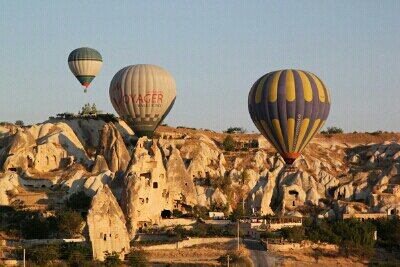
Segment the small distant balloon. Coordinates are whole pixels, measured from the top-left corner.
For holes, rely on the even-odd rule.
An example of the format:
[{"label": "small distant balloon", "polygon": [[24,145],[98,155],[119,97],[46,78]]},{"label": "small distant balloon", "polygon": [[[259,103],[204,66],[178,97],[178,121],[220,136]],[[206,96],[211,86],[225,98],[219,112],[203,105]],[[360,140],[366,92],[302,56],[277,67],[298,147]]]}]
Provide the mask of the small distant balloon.
[{"label": "small distant balloon", "polygon": [[249,93],[248,100],[248,106],[250,115],[254,123],[263,136],[275,147],[288,165],[292,165],[296,159],[304,149],[313,137],[322,127],[325,123],[329,113],[331,100],[329,91],[322,80],[310,72],[298,70],[280,70],[268,73],[257,80],[252,87]]},{"label": "small distant balloon", "polygon": [[82,47],[74,50],[69,54],[68,60],[68,64],[71,71],[82,85],[85,87],[85,94],[88,87],[92,81],[96,76],[100,70],[102,66],[103,62],[101,54],[96,50],[92,48],[86,47]]},{"label": "small distant balloon", "polygon": [[121,118],[130,126],[137,136],[143,136],[152,137],[154,131],[167,115],[173,106],[176,96],[176,86],[175,81],[171,74],[161,67],[147,64],[140,64],[128,66],[118,71],[114,76],[110,84],[109,92],[111,101],[114,108]]}]

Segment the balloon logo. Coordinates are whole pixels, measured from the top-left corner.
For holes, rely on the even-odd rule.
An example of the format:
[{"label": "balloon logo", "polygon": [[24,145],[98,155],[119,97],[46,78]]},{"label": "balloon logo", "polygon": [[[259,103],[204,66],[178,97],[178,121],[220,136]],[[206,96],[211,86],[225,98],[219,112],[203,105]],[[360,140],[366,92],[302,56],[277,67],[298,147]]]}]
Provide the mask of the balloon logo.
[{"label": "balloon logo", "polygon": [[176,86],[174,78],[164,69],[158,66],[146,64],[128,66],[118,71],[114,76],[110,84],[109,92],[111,101],[114,108],[119,115],[132,129],[138,136],[146,136],[151,137],[157,127],[167,115],[173,106],[176,96]]},{"label": "balloon logo", "polygon": [[78,48],[72,51],[69,55],[68,60],[68,64],[71,71],[82,85],[85,87],[85,94],[87,91],[87,89],[91,82],[96,76],[100,70],[103,62],[100,54],[96,49],[85,47],[81,47],[83,48]]},{"label": "balloon logo", "polygon": [[313,137],[322,127],[326,121],[330,108],[330,93],[324,82],[315,75],[307,71],[295,70],[279,70],[267,74],[258,79],[251,88],[248,98],[248,106],[250,115],[254,123],[263,136],[272,144],[283,158],[287,165],[291,165],[304,149]]}]

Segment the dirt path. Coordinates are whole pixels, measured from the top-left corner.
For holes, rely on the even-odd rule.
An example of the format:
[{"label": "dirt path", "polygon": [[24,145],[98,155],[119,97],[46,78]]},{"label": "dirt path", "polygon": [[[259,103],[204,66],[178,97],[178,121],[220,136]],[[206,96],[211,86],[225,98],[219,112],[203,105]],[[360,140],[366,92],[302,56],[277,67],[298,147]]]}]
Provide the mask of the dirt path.
[{"label": "dirt path", "polygon": [[262,267],[275,266],[277,262],[277,259],[275,258],[266,251],[264,247],[259,240],[248,239],[244,239],[244,243],[246,247],[250,252],[250,257],[253,263],[253,267]]}]

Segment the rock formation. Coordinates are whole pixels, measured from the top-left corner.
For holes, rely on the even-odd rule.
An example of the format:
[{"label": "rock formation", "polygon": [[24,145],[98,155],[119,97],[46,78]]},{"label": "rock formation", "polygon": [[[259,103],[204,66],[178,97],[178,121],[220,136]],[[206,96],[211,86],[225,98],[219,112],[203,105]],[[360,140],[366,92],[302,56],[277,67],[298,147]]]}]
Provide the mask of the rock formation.
[{"label": "rock formation", "polygon": [[[259,147],[243,147],[233,152],[224,151],[221,144],[226,135],[212,132],[160,127],[158,139],[132,138],[132,132],[123,122],[113,123],[90,119],[54,120],[29,127],[0,126],[0,162],[4,170],[0,175],[0,204],[10,205],[19,200],[19,194],[32,190],[38,191],[42,188],[59,196],[59,200],[66,199],[75,193],[83,190],[89,197],[110,188],[115,198],[119,200],[127,222],[127,229],[131,238],[135,236],[137,230],[144,227],[163,225],[161,214],[165,209],[171,212],[176,209],[188,214],[197,205],[209,207],[216,203],[228,207],[229,212],[239,204],[244,206],[248,215],[287,214],[307,215],[312,210],[327,218],[338,218],[342,213],[383,212],[400,210],[400,134],[365,134],[317,135],[295,163],[296,172],[287,172],[280,158],[266,140],[258,135],[240,135],[241,144],[258,143]],[[127,177],[123,177],[133,151],[133,164],[127,172]],[[227,182],[226,186],[217,183],[222,181]]]},{"label": "rock formation", "polygon": [[112,254],[113,252],[117,252],[122,260],[125,254],[129,253],[130,247],[130,239],[126,227],[126,222],[122,211],[109,187],[106,185],[97,191],[97,192],[93,198],[91,204],[87,217],[87,229],[88,235],[92,248],[93,258],[97,260],[104,261],[106,253]]}]

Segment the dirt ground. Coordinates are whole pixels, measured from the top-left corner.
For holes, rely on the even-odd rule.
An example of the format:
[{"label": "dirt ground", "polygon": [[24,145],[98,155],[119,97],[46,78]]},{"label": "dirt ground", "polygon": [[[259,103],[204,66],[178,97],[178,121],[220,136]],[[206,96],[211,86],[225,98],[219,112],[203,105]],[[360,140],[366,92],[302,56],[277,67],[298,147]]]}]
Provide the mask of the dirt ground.
[{"label": "dirt ground", "polygon": [[230,246],[225,243],[214,243],[216,244],[202,245],[195,246],[188,248],[184,248],[172,250],[158,250],[148,251],[151,262],[158,262],[181,263],[189,262],[191,263],[195,262],[200,264],[204,263],[211,264],[218,264],[218,258],[226,253]]},{"label": "dirt ground", "polygon": [[339,256],[337,251],[321,251],[321,253],[317,253],[310,248],[297,251],[277,252],[272,253],[279,259],[280,264],[278,266],[292,267],[297,266],[310,266],[314,267],[325,266],[332,266],[353,267],[374,265],[379,266],[400,266],[400,258],[396,258],[396,254],[386,252],[383,250],[376,250],[374,257],[370,260],[362,260],[355,257],[346,258],[346,257]]},{"label": "dirt ground", "polygon": [[172,250],[158,250],[148,251],[150,261],[160,263],[190,263],[205,264],[208,266],[219,266],[218,258],[227,253],[228,251],[236,248],[236,243],[214,243],[212,244],[202,245],[198,245],[188,248],[184,248]]},{"label": "dirt ground", "polygon": [[[365,144],[370,143],[378,143],[386,141],[396,137],[396,139],[400,138],[400,133],[355,133],[333,134],[323,134],[317,133],[314,139],[321,141],[333,140],[342,143],[361,143]],[[185,128],[177,128],[166,126],[159,126],[156,132],[162,133],[165,132],[169,132],[191,134],[203,134],[214,140],[221,142],[229,134],[223,133],[197,129],[196,130]],[[250,140],[257,139],[259,135],[258,133],[249,133],[247,134],[231,134],[235,139]]]}]

